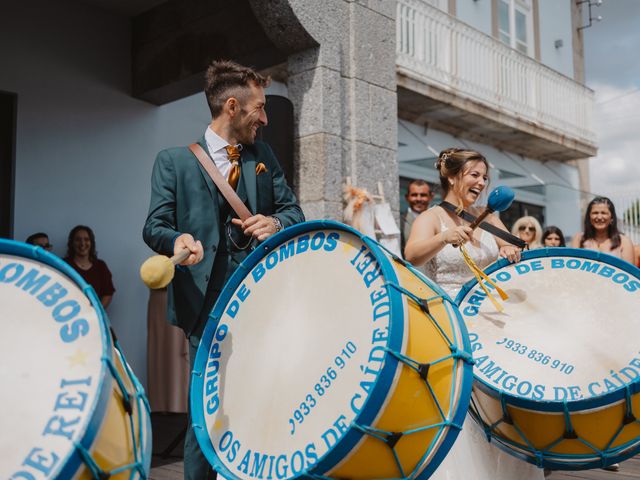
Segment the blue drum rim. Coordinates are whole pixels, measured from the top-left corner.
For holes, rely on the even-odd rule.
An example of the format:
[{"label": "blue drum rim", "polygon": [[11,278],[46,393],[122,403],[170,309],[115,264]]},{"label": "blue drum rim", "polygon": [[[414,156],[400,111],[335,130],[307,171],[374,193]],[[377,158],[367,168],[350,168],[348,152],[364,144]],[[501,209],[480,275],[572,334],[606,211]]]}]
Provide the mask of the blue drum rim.
[{"label": "blue drum rim", "polygon": [[[513,395],[508,392],[494,388],[474,374],[475,384],[485,393],[497,399],[503,397],[507,398],[509,403],[515,406],[538,411],[561,413],[567,408],[569,412],[588,410],[608,405],[625,399],[626,386],[630,388],[632,394],[638,393],[640,389],[640,378],[601,396],[564,402],[551,400],[544,400],[536,401]],[[612,265],[634,276],[640,281],[640,269],[629,263],[619,258],[602,252],[584,249],[578,249],[566,247],[548,247],[539,249],[523,251],[521,260],[529,260],[538,258],[557,257],[576,257],[598,261]],[[477,281],[473,279],[464,285],[456,297],[455,302],[458,306],[467,294],[471,290],[477,285]],[[512,264],[506,259],[502,258],[492,264],[484,270],[487,275]]]},{"label": "blue drum rim", "polygon": [[[236,289],[252,268],[277,246],[298,235],[309,232],[323,230],[333,230],[342,231],[353,235],[361,240],[373,254],[381,267],[385,281],[397,282],[397,276],[393,267],[376,242],[371,240],[360,232],[344,224],[329,220],[316,220],[294,225],[271,237],[261,244],[259,248],[248,256],[236,270],[221,293],[210,315],[198,349],[191,378],[190,404],[195,434],[206,457],[223,476],[230,478],[236,478],[219,459],[207,433],[201,393],[204,387],[203,368],[206,364],[209,349],[221,315]],[[336,466],[357,444],[366,434],[354,428],[352,424],[370,425],[375,419],[388,396],[388,391],[395,379],[398,363],[395,358],[386,353],[384,366],[360,412],[356,415],[347,432],[330,451],[326,452],[309,471],[303,471],[299,476],[313,475],[317,472],[327,472]],[[389,292],[391,305],[388,348],[401,349],[405,333],[404,329],[405,315],[401,294],[391,288]],[[458,429],[450,428],[439,450],[430,463],[420,475],[420,479],[431,473],[443,459],[458,434]],[[473,378],[469,371],[463,371],[463,382],[460,400],[467,403],[461,409],[459,403],[455,417],[456,423],[463,419],[468,406]],[[461,333],[465,350],[470,353],[470,342],[465,328]],[[459,325],[464,329],[464,323],[456,309]],[[429,284],[440,293],[444,295],[443,291],[434,284]]]},{"label": "blue drum rim", "polygon": [[[89,450],[93,444],[100,430],[111,395],[111,388],[105,388],[105,380],[109,373],[104,359],[113,360],[112,355],[113,342],[107,328],[107,319],[103,308],[93,288],[69,265],[59,257],[39,247],[16,241],[0,238],[0,253],[35,260],[55,269],[66,276],[80,288],[84,295],[88,298],[98,317],[102,344],[102,361],[97,383],[95,387],[99,389],[93,404],[87,411],[91,417],[79,439],[80,444]],[[58,467],[50,474],[51,478],[71,478],[84,463],[74,447],[72,445],[66,457],[60,459]]]}]

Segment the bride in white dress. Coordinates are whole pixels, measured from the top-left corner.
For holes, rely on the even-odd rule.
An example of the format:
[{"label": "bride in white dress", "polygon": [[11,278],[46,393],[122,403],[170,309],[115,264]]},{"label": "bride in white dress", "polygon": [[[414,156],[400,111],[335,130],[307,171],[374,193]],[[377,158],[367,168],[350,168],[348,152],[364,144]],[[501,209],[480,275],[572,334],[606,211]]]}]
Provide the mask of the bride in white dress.
[{"label": "bride in white dress", "polygon": [[[414,222],[405,249],[405,258],[416,266],[424,266],[428,276],[434,280],[453,300],[464,283],[470,280],[473,276],[463,259],[460,250],[453,246],[464,243],[468,253],[482,270],[500,256],[514,262],[520,260],[520,249],[480,229],[472,231],[468,224],[453,213],[437,206],[422,213]],[[451,450],[431,478],[441,480],[540,480],[544,478],[542,470],[502,451],[493,444],[488,442],[481,428],[467,415],[464,426]],[[478,215],[472,207],[488,183],[488,161],[480,154],[472,150],[456,149],[446,149],[441,152],[436,165],[439,172],[444,200]],[[500,220],[494,215],[489,215],[485,221],[507,230]]]}]

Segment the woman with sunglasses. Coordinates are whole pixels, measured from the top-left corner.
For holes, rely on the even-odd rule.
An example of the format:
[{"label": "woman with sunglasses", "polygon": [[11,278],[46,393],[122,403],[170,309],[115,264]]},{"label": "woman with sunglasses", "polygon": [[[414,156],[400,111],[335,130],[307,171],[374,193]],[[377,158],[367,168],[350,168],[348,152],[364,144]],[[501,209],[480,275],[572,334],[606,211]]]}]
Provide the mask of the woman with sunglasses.
[{"label": "woman with sunglasses", "polygon": [[585,214],[584,223],[584,231],[573,238],[572,247],[595,250],[616,256],[628,262],[633,264],[635,260],[634,248],[630,239],[618,231],[617,217],[614,205],[611,200],[605,197],[596,197],[589,203]]},{"label": "woman with sunglasses", "polygon": [[514,224],[512,228],[512,234],[517,236],[528,244],[530,249],[540,248],[542,246],[541,242],[542,234],[542,228],[537,219],[531,216],[525,216],[518,219]]}]

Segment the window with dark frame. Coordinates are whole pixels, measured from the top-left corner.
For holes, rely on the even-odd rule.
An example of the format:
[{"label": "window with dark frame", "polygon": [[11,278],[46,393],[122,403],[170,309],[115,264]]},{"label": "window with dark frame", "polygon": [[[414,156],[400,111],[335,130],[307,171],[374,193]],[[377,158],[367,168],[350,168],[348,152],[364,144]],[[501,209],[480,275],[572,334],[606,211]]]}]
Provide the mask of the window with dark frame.
[{"label": "window with dark frame", "polygon": [[520,218],[524,216],[531,216],[537,219],[544,228],[545,224],[545,214],[543,206],[536,205],[519,201],[514,201],[510,207],[505,211],[500,213],[500,218],[510,232],[510,230],[514,223]]}]

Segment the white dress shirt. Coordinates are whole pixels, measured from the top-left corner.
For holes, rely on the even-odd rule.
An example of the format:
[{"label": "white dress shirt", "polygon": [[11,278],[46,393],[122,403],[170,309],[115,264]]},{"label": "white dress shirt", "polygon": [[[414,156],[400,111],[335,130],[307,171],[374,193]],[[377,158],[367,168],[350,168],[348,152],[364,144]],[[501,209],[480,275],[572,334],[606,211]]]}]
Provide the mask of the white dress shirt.
[{"label": "white dress shirt", "polygon": [[[214,162],[215,165],[225,179],[228,179],[231,166],[231,163],[228,158],[225,148],[229,143],[214,132],[209,125],[205,132],[205,139],[210,156]],[[242,149],[242,144],[235,145],[240,152]]]}]

